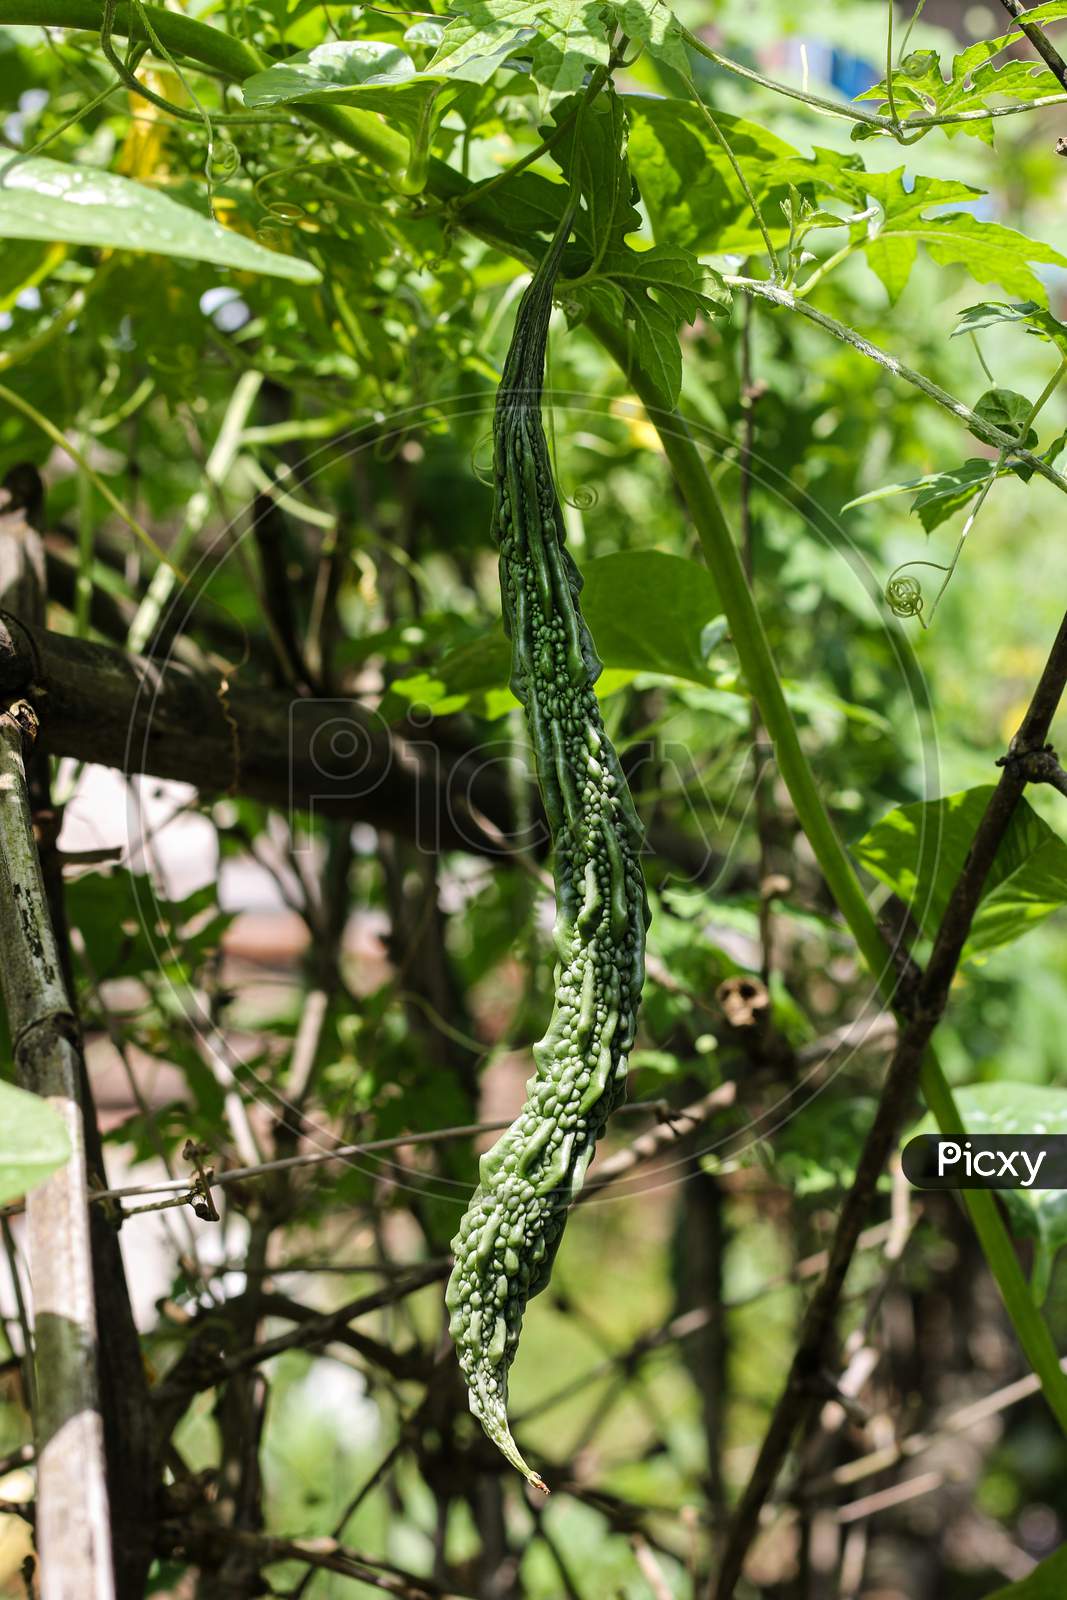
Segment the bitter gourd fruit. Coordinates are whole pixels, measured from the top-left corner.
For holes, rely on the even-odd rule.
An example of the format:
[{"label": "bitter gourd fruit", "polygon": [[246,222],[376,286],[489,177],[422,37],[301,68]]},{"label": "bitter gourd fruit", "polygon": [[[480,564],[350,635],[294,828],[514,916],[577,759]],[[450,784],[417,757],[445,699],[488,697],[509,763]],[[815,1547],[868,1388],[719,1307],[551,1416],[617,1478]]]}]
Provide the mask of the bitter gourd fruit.
[{"label": "bitter gourd fruit", "polygon": [[578,604],[582,578],[564,543],[564,527],[541,416],[546,344],[555,280],[572,218],[565,218],[521,301],[495,405],[493,532],[498,545],[503,620],[512,644],[512,689],[525,710],[543,803],[552,832],[557,906],[555,1003],[547,1034],[532,1048],[536,1066],[521,1113],[480,1163],[480,1181],[453,1241],[454,1267],[446,1294],[452,1334],[475,1416],[509,1461],[542,1490],[544,1480],[524,1462],[510,1431],[507,1414],[508,1377],[528,1300],[546,1287],[567,1215],[611,1112],[622,1098],[642,988],[648,911],[640,854],[643,834],[617,755],[606,733],[593,685],[602,669]]}]

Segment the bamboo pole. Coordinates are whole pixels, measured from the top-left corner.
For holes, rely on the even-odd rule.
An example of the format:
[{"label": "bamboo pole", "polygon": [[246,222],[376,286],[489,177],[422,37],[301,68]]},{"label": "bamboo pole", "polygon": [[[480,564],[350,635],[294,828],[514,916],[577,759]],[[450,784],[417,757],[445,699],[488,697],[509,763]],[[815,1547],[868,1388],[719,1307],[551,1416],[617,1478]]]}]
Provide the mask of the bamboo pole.
[{"label": "bamboo pole", "polygon": [[7,1011],[14,1059],[21,1086],[50,1103],[66,1125],[72,1151],[70,1162],[28,1194],[26,1206],[33,1305],[37,1467],[36,1535],[42,1600],[114,1600],[102,1423],[97,1400],[96,1365],[97,1340],[90,1247],[85,1150],[79,1105],[76,1031],[47,904],[32,825],[23,751],[36,735],[36,718],[28,702],[17,700],[0,713],[0,985]]}]

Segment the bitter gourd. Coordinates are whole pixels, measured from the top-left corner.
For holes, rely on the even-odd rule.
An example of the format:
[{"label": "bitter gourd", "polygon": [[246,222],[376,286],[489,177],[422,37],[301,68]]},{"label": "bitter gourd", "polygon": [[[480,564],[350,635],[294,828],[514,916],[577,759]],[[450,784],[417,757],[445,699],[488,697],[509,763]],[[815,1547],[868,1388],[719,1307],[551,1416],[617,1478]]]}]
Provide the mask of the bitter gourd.
[{"label": "bitter gourd", "polygon": [[536,1067],[521,1114],[480,1162],[480,1181],[453,1242],[455,1263],[446,1294],[453,1337],[475,1416],[509,1461],[542,1490],[545,1483],[521,1458],[507,1419],[508,1373],[518,1344],[526,1303],[547,1285],[569,1205],[580,1189],[597,1141],[623,1093],[644,976],[644,944],[648,913],[640,854],[643,832],[592,686],[602,669],[579,606],[580,574],[564,543],[564,528],[541,417],[546,342],[555,280],[572,219],[566,217],[521,301],[494,409],[494,532],[497,539],[504,624],[512,643],[512,689],[525,709],[544,807],[552,831],[557,905],[555,1003],[547,1034],[533,1049]]}]

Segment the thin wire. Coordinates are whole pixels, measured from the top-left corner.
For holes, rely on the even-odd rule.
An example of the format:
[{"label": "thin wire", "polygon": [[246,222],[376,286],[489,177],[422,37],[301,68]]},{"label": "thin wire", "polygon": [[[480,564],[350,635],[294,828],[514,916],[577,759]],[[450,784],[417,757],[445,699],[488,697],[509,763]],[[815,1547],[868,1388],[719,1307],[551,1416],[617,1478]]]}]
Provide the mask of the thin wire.
[{"label": "thin wire", "polygon": [[[331,1150],[283,1158],[258,1165],[228,1169],[212,1178],[211,1188],[240,1183],[275,1173],[407,1146],[438,1143],[500,1131],[510,1126],[513,1118],[406,1134],[381,1140],[338,1146]],[[194,1181],[177,1179],[89,1192],[91,1201],[110,1201],[145,1195],[160,1195],[192,1192]],[[655,1113],[669,1120],[670,1110],[662,1100],[635,1102],[622,1106],[616,1114],[628,1115]]]}]

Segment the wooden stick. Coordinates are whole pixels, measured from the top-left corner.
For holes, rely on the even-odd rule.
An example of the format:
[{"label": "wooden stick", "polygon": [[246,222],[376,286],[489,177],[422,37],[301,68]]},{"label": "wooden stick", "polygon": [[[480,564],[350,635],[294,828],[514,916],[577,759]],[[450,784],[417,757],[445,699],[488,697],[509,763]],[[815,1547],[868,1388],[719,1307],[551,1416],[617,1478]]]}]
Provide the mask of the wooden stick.
[{"label": "wooden stick", "polygon": [[35,734],[36,720],[26,702],[16,702],[0,714],[0,937],[4,952],[0,979],[21,1086],[50,1103],[66,1125],[73,1153],[69,1162],[28,1195],[26,1209],[34,1321],[37,1463],[37,1546],[41,1561],[41,1600],[114,1600],[102,1424],[97,1395],[96,1362],[97,1341],[89,1231],[87,1171],[77,1087],[78,1065],[75,1029],[47,904],[31,822],[22,742]]}]

